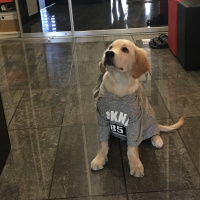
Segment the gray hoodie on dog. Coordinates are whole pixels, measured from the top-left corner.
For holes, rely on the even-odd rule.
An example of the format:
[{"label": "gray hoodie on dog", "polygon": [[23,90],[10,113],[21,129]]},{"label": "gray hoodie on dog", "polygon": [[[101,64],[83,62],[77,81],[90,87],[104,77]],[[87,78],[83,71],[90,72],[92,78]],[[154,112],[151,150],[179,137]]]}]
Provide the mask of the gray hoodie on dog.
[{"label": "gray hoodie on dog", "polygon": [[108,141],[110,133],[115,136],[123,140],[127,140],[128,146],[138,146],[142,141],[151,137],[159,133],[159,129],[157,121],[155,118],[155,114],[149,103],[147,98],[142,89],[142,86],[140,85],[137,91],[129,95],[120,98],[111,93],[108,92],[103,84],[101,84],[100,89],[98,95],[97,107],[98,127],[98,133],[99,141]]}]

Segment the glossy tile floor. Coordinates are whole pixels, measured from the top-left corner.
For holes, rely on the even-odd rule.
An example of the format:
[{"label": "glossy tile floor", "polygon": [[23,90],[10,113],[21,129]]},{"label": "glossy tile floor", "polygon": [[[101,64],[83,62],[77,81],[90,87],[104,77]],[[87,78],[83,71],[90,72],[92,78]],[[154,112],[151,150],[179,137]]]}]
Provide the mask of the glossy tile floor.
[{"label": "glossy tile floor", "polygon": [[[148,45],[148,39],[155,37],[155,35],[139,35],[113,36],[89,38],[77,38],[73,40],[58,40],[54,39],[48,43],[44,40],[8,40],[0,41],[0,84],[12,148],[5,166],[0,178],[0,200],[41,200],[54,199],[59,200],[64,199],[91,200],[119,200],[132,199],[149,200],[155,199],[164,200],[200,200],[200,131],[199,127],[200,115],[200,71],[185,71],[169,49],[160,50],[150,49]],[[140,78],[141,83],[144,87],[149,100],[153,107],[160,123],[165,124],[171,124],[183,115],[188,116],[185,124],[180,130],[162,135],[165,145],[161,150],[154,149],[149,140],[144,141],[140,146],[140,156],[145,168],[145,176],[141,179],[130,176],[126,151],[126,143],[112,137],[110,139],[109,161],[106,165],[104,170],[97,172],[91,172],[90,163],[97,151],[97,124],[95,108],[95,101],[92,94],[99,72],[98,64],[107,45],[114,40],[120,38],[124,38],[134,41],[139,47],[143,47],[147,53],[153,69],[148,75]]]}]

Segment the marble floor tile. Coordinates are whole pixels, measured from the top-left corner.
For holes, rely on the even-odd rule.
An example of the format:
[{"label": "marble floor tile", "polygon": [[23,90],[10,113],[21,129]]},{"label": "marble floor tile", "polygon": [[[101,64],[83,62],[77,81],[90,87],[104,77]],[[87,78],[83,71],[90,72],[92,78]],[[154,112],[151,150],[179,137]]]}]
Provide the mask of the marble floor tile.
[{"label": "marble floor tile", "polygon": [[160,50],[156,51],[155,49],[149,49],[149,53],[151,65],[151,74],[153,79],[157,80],[168,79],[172,79],[183,78],[187,80],[188,79],[194,79],[194,77],[191,72],[186,71],[179,62],[175,56],[174,58],[174,56],[169,49]]},{"label": "marble floor tile", "polygon": [[43,53],[43,47],[40,45],[35,45],[23,44],[19,47],[21,48],[17,48],[10,58],[11,61],[23,61],[27,64],[25,65],[37,65]]},{"label": "marble floor tile", "polygon": [[71,62],[67,62],[62,64],[61,65],[48,63],[40,64],[37,67],[31,81],[30,82],[29,88],[33,89],[37,89],[56,88],[61,88],[65,89],[69,86],[70,82],[70,80],[72,64]]},{"label": "marble floor tile", "polygon": [[97,101],[93,96],[93,92],[92,92],[95,86],[96,85],[89,85],[87,86],[81,86],[81,98],[82,108],[83,122],[81,123],[86,124],[95,123],[97,122],[96,109],[96,101]]},{"label": "marble floor tile", "polygon": [[200,116],[199,116],[197,117],[186,118],[186,120],[184,125],[179,131],[181,137],[192,159],[195,164],[196,167],[200,174],[200,135],[199,124]]},{"label": "marble floor tile", "polygon": [[20,44],[21,42],[22,41],[18,39],[20,38],[13,38],[11,39],[7,38],[3,38],[5,39],[0,39],[0,44],[3,45],[1,44],[5,45],[9,45],[7,44],[11,45]]},{"label": "marble floor tile", "polygon": [[[94,99],[93,94],[93,90],[97,84],[93,85],[97,82],[98,76],[98,66],[96,68],[97,62],[92,60],[91,65],[87,66],[88,61],[83,62],[79,62],[75,61],[75,65],[74,68],[77,68],[72,70],[72,80],[70,81],[70,85],[68,91],[66,104],[64,118],[63,122],[63,126],[67,125],[76,124],[96,123],[96,99]],[[95,69],[91,69],[94,67],[95,65]],[[78,70],[78,73],[74,71]],[[87,70],[87,73],[83,72]],[[89,69],[84,69],[88,67]]]},{"label": "marble floor tile", "polygon": [[180,191],[174,191],[158,192],[148,193],[130,194],[129,196],[129,200],[133,200],[137,199],[144,200],[150,200],[155,199],[164,200],[168,199],[173,200],[196,200],[200,199],[200,190],[187,190],[183,191],[184,190]]},{"label": "marble floor tile", "polygon": [[10,42],[7,43],[9,44],[0,44],[0,58],[3,58],[1,57],[8,59],[10,58],[15,51],[16,49],[19,45],[19,43],[14,44],[10,44]]},{"label": "marble floor tile", "polygon": [[54,127],[61,126],[63,118],[64,111],[66,100],[66,90],[49,89],[45,89],[31,90],[27,89],[25,92],[23,97],[14,115],[10,124],[9,129],[18,129],[33,128],[50,127]]},{"label": "marble floor tile", "polygon": [[[139,179],[134,177],[129,174],[129,170],[128,161],[126,154],[127,149],[125,144],[121,142],[124,166],[125,176],[127,188],[127,193],[148,192],[176,190],[186,190],[200,188],[200,178],[198,172],[195,167],[177,131],[172,131],[174,132],[160,134],[164,142],[164,147],[161,149],[155,149],[151,144],[150,140],[146,140],[141,144],[139,148],[140,158],[144,166],[145,174],[143,178]],[[172,121],[168,120],[163,120],[158,123],[165,125],[172,124]]]},{"label": "marble floor tile", "polygon": [[[185,71],[178,61],[172,54],[169,49],[158,50],[149,48],[148,41],[161,33],[153,34],[112,35],[99,37],[68,39],[56,39],[10,40],[0,41],[0,86],[12,148],[3,171],[0,177],[0,200],[40,200],[54,199],[59,200],[63,199],[92,200],[118,200],[133,199],[150,200],[154,199],[191,200],[199,200],[200,190],[199,133],[198,126],[200,118],[200,73],[196,71]],[[96,101],[93,97],[93,91],[100,72],[98,64],[107,46],[114,40],[120,38],[124,38],[135,41],[138,46],[145,49],[152,68],[150,72],[138,78],[155,112],[159,123],[164,124],[172,124],[172,119],[175,123],[181,115],[186,115],[185,125],[177,131],[161,134],[164,141],[164,147],[159,150],[154,148],[149,140],[144,140],[140,146],[140,157],[145,169],[145,176],[141,180],[130,175],[127,154],[127,143],[111,137],[109,142],[110,146],[107,162],[103,170],[96,172],[90,171],[90,163],[98,151]]]},{"label": "marble floor tile", "polygon": [[74,58],[74,60],[81,61],[96,60],[100,61],[102,57],[104,50],[105,52],[106,46],[104,42],[87,42],[85,43],[76,43],[75,53]]},{"label": "marble floor tile", "polygon": [[[0,53],[1,57],[4,56],[8,58],[12,55],[17,47],[20,43],[19,39],[17,42],[13,43],[12,44],[11,40],[6,42],[3,40],[0,40]],[[4,44],[3,42],[4,41]]]},{"label": "marble floor tile", "polygon": [[53,51],[52,52],[52,56],[59,57],[59,56],[61,57],[68,56],[69,58],[71,57],[72,59],[73,47],[73,43],[63,43],[65,44],[61,43],[63,44],[58,44],[54,45]]},{"label": "marble floor tile", "polygon": [[148,100],[154,111],[157,119],[166,119],[170,118],[170,115],[164,102],[161,95],[160,94],[153,80],[146,80],[148,81],[141,82],[141,84],[145,93],[147,96]]},{"label": "marble floor tile", "polygon": [[194,77],[189,76],[186,78],[187,77],[182,77],[174,79],[173,79],[155,80],[156,85],[160,92],[164,92],[169,93],[169,95],[179,94],[186,95],[189,93],[192,94],[192,93],[196,93],[200,92],[199,90],[200,84],[200,82],[195,79]]},{"label": "marble floor tile", "polygon": [[79,71],[79,82],[81,86],[90,85],[95,85],[97,82],[98,78],[101,73],[99,65],[100,60],[95,60],[93,61],[81,61],[83,62],[78,61],[76,62],[75,60],[74,65],[77,65],[73,67],[75,68],[77,67]]},{"label": "marble floor tile", "polygon": [[103,42],[104,41],[104,37],[102,36],[97,37],[99,36],[95,37],[80,37],[76,38],[76,43],[80,43],[93,42]]},{"label": "marble floor tile", "polygon": [[15,90],[17,91],[12,90],[14,91],[9,91],[1,92],[2,99],[4,108],[4,111],[6,118],[7,125],[9,125],[10,122],[12,117],[13,116],[18,105],[24,93],[24,90]]},{"label": "marble floor tile", "polygon": [[74,126],[70,126],[62,127],[62,130],[59,145],[54,172],[50,198],[64,198],[68,197],[89,196],[89,182],[88,177],[89,169],[87,169],[87,165],[85,160],[83,140],[82,130],[80,125],[76,125]]},{"label": "marble floor tile", "polygon": [[191,76],[195,78],[196,80],[200,82],[200,71],[198,70],[193,70],[195,71],[190,71]]},{"label": "marble floor tile", "polygon": [[44,49],[45,45],[43,42],[38,43],[36,42],[29,43],[25,40],[24,39],[22,44],[18,46],[17,50],[21,50],[19,51],[23,50],[25,51],[25,55],[26,53],[28,58],[29,56],[33,55],[37,58],[39,58],[41,55],[42,54],[44,53]]},{"label": "marble floor tile", "polygon": [[110,141],[111,149],[109,153],[109,160],[113,161],[107,163],[104,170],[97,172],[91,172],[90,167],[90,163],[96,154],[98,146],[97,137],[97,131],[96,124],[91,124],[86,126],[82,125],[70,126],[62,127],[62,131],[58,151],[58,155],[56,161],[51,192],[51,198],[60,198],[75,197],[97,195],[120,194],[125,193],[125,189],[124,182],[122,166],[120,152],[119,143],[118,139],[114,138]]},{"label": "marble floor tile", "polygon": [[7,59],[5,58],[0,58],[0,71],[3,66],[4,66],[7,61]]},{"label": "marble floor tile", "polygon": [[55,46],[55,44],[54,44],[50,42],[51,43],[42,43],[43,45],[44,52],[45,54],[52,53],[53,50]]},{"label": "marble floor tile", "polygon": [[14,60],[16,61],[11,61],[7,62],[5,66],[1,69],[1,73],[0,78],[1,76],[0,87],[1,91],[14,90],[24,90],[28,86],[31,79],[35,71],[36,67],[36,65],[28,65],[22,60]]},{"label": "marble floor tile", "polygon": [[39,65],[48,64],[57,64],[57,66],[64,65],[68,62],[71,61],[72,61],[73,53],[73,45],[74,47],[73,43],[69,42],[70,43],[58,43],[52,44],[54,43],[43,44],[43,47],[44,55],[42,55],[42,57],[39,63]]},{"label": "marble floor tile", "polygon": [[6,87],[6,73],[5,69],[0,69],[0,90],[3,91],[3,87]]},{"label": "marble floor tile", "polygon": [[48,199],[50,188],[54,164],[58,142],[60,132],[60,128],[48,128],[44,129],[29,129],[23,130],[9,131],[10,138],[11,142],[11,152],[9,156],[5,167],[1,175],[0,182],[0,199],[5,200],[10,200],[12,199],[25,200]]},{"label": "marble floor tile", "polygon": [[79,94],[77,85],[73,85],[75,86],[70,87],[67,92],[66,104],[65,108],[63,121],[62,126],[71,125],[80,125],[82,122],[82,116],[83,118],[82,111],[82,107],[80,103],[80,96]]},{"label": "marble floor tile", "polygon": [[200,114],[200,104],[199,106],[200,99],[199,82],[191,78],[191,79],[180,78],[178,79],[157,80],[155,82],[166,106],[170,113],[170,114],[173,118],[177,118],[184,115],[187,117],[195,116],[199,116]]},{"label": "marble floor tile", "polygon": [[57,64],[58,66],[63,65],[70,61],[72,61],[72,52],[71,52],[68,54],[62,56],[58,55],[55,55],[51,53],[53,52],[49,53],[49,52],[45,54],[44,54],[41,59],[39,64],[47,64],[45,63],[52,64]]},{"label": "marble floor tile", "polygon": [[6,64],[10,56],[5,53],[5,54],[0,51],[0,69]]}]

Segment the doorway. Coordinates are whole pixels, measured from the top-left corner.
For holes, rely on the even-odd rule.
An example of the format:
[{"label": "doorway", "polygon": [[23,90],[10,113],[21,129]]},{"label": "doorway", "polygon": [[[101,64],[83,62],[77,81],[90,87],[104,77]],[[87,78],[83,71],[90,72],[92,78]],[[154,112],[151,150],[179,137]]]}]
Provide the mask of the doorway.
[{"label": "doorway", "polygon": [[[159,16],[162,10],[167,11],[168,5],[162,6],[166,0],[19,0],[19,5],[26,4],[23,8],[26,9],[26,16],[22,16],[22,21],[23,33],[34,33],[36,37],[37,33],[41,35],[50,34],[54,33],[55,36],[64,36],[72,34],[71,31],[71,27],[75,31],[73,35],[78,36],[82,35],[111,34],[120,32],[125,33],[141,32],[167,31],[167,23],[154,26],[147,24],[148,20],[154,19]],[[30,3],[35,5],[35,9],[33,12],[33,6],[30,7]]]},{"label": "doorway", "polygon": [[23,30],[23,33],[38,33],[65,31],[71,31],[71,28],[69,14],[69,9],[67,0],[18,0],[19,3],[20,13],[24,13],[26,14],[21,14],[21,18]]}]

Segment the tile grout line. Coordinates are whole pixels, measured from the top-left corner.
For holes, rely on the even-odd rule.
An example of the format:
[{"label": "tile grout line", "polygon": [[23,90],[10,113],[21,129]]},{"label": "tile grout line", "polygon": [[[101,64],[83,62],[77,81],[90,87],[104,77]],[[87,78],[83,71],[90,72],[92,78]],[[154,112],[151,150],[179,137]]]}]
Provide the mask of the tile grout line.
[{"label": "tile grout line", "polygon": [[[180,130],[175,130],[177,131],[180,138],[189,156],[192,161],[193,164],[199,176],[199,180],[200,178],[200,173],[192,158],[193,157],[189,154],[191,153],[189,152],[187,147],[179,131]],[[158,91],[165,106],[169,114],[169,116],[173,123],[175,123],[175,122],[166,104],[157,86],[154,79],[152,78],[153,81]],[[191,116],[194,117],[198,117],[196,116]],[[151,78],[152,76],[150,72]],[[190,118],[192,117],[187,117]],[[200,184],[200,181],[199,182]]]},{"label": "tile grout line", "polygon": [[[145,191],[130,193],[128,193],[128,195],[141,194],[150,194],[155,193],[153,194],[160,193],[174,192],[178,192],[193,191],[199,191],[200,193],[200,188],[195,188],[191,189],[186,189],[170,190],[165,190],[155,191],[157,190],[153,191],[149,191],[143,192]],[[57,198],[49,199],[44,199],[44,198],[40,200],[73,200],[71,199],[77,200],[81,198],[99,197],[103,197],[112,196],[112,197],[122,195],[126,195],[123,193],[119,193],[121,194],[112,194],[98,195],[86,196],[68,197],[64,198],[66,197]]]},{"label": "tile grout line", "polygon": [[[52,199],[49,197],[51,197],[51,193],[53,182],[54,174],[56,163],[58,152],[59,147],[60,143],[60,140],[62,132],[63,126],[62,126],[64,118],[65,112],[63,112],[62,119],[62,120],[59,127],[60,129],[60,131],[58,141],[57,147],[56,151],[55,156],[53,167],[51,180],[48,194],[48,199]],[[69,88],[71,79],[70,80],[71,76],[71,71],[70,72],[69,79],[67,88],[65,89],[67,90]],[[71,64],[70,71],[71,69],[72,71],[74,61],[72,59]],[[73,41],[72,54],[73,56],[74,50],[74,43]],[[65,109],[67,102],[66,100],[64,107],[63,105],[64,109],[62,110],[66,110]],[[55,128],[54,126],[53,128]]]},{"label": "tile grout line", "polygon": [[[7,64],[13,55],[16,51],[16,50],[15,48],[13,52],[8,58],[7,60],[6,58],[6,62],[0,67],[0,73],[1,71]],[[5,75],[6,77],[6,73],[3,77],[3,79]],[[16,45],[19,46],[21,44]],[[1,92],[2,92],[2,91],[1,90]]]},{"label": "tile grout line", "polygon": [[[32,79],[36,73],[36,70],[39,65],[40,62],[43,56],[44,54],[45,56],[45,52],[43,52],[40,57],[37,64],[36,63],[36,68],[33,73],[33,74],[30,79],[29,83],[27,85],[25,89],[24,87],[24,91],[20,99],[18,104],[17,105],[15,110],[8,124],[8,129],[9,131],[18,130],[31,129],[46,128],[55,128],[53,127],[31,127],[19,129],[20,128],[14,129],[9,129],[10,124],[13,118],[15,113],[16,113],[17,109],[23,98],[26,91],[30,85],[32,80]],[[71,64],[70,70],[71,70],[73,69],[72,68],[73,66],[73,61],[68,61],[72,63]],[[69,80],[68,83],[70,83],[71,73],[71,71],[70,72],[69,76]],[[73,44],[72,52],[74,52],[74,46]],[[62,127],[62,121],[61,123],[61,127]],[[69,86],[66,88],[67,89]],[[60,127],[60,126],[56,126],[59,127]],[[15,91],[14,89],[13,91]]]},{"label": "tile grout line", "polygon": [[[60,129],[60,130],[57,146],[55,156],[53,167],[51,181],[50,180],[50,185],[48,195],[48,199],[52,199],[50,198],[51,194],[51,191],[53,183],[54,174],[56,163],[58,152],[59,147],[60,143],[60,140],[62,132],[63,126],[62,126],[64,118],[65,113],[63,110],[62,118],[60,125],[61,126],[49,127],[46,128],[54,128],[59,127]],[[65,108],[65,107],[67,103],[67,101],[66,101],[64,106],[62,107],[64,108]],[[70,64],[73,65],[73,62]],[[69,86],[66,88],[67,89]],[[66,109],[64,109],[62,109],[64,110]],[[67,94],[66,95],[67,97]]]},{"label": "tile grout line", "polygon": [[127,200],[129,200],[129,197],[127,187],[126,178],[125,174],[124,163],[122,153],[121,141],[119,141],[120,154],[121,158],[122,170],[124,179],[124,183],[125,187],[126,195]]},{"label": "tile grout line", "polygon": [[[149,73],[151,77],[151,79],[154,83],[157,90],[166,108],[169,114],[169,117],[164,119],[157,119],[160,120],[164,120],[168,119],[172,120],[173,123],[175,123],[174,118],[172,117],[170,112],[160,92],[156,84],[154,79],[152,77],[152,73]],[[175,130],[177,131],[180,138],[186,150],[186,151],[188,154],[193,163],[194,166],[198,174],[200,175],[200,174],[197,167],[196,166],[191,156],[190,155],[190,154],[185,144],[183,139],[182,138],[180,133],[179,130]],[[169,155],[167,155],[167,163],[169,163]],[[186,117],[189,118],[198,117],[196,116],[189,116],[191,117]],[[170,190],[169,190],[169,186],[167,186],[167,190],[165,191],[172,191]],[[170,169],[166,170],[169,171],[169,170]],[[176,189],[175,191],[177,191]],[[168,180],[168,177],[167,178]]]},{"label": "tile grout line", "polygon": [[[36,72],[36,70],[37,69],[35,69],[29,81],[29,82],[25,88],[20,100],[19,101],[19,102],[16,107],[14,112],[10,120],[10,121],[7,126],[8,126],[8,131],[9,129],[9,125],[10,127],[11,121],[12,121],[17,110],[25,94],[25,93],[29,86],[33,77]],[[36,68],[38,67],[39,63],[39,62],[42,58],[42,54],[41,57],[39,59],[37,65],[36,63]]]},{"label": "tile grout line", "polygon": [[62,126],[58,127],[60,128],[60,133],[59,134],[57,146],[55,154],[55,158],[53,163],[53,167],[51,179],[49,189],[47,197],[48,195],[48,199],[52,199],[50,198],[51,194],[51,191],[53,183],[53,179],[55,168],[57,158],[58,150],[60,142],[61,135],[62,131]]},{"label": "tile grout line", "polygon": [[[153,78],[151,73],[149,73],[151,77],[151,80],[153,80],[153,82],[162,100],[169,114],[169,119],[172,120],[173,123],[174,121],[168,108],[159,90],[154,79]],[[167,157],[166,161],[167,169],[167,174],[166,172],[167,176],[167,190],[169,190],[169,149],[167,152],[166,158]],[[169,143],[169,137],[167,137],[167,143]],[[179,132],[178,133],[179,135]]]},{"label": "tile grout line", "polygon": [[[83,115],[83,110],[81,94],[80,83],[78,79],[79,77],[79,72],[78,67],[79,66],[75,65],[75,75],[77,84],[77,88],[78,92],[77,90],[78,95],[79,107],[81,119],[81,124],[83,139],[84,151],[85,159],[85,163],[87,174],[88,187],[89,195],[91,196],[92,194],[91,181],[89,172],[90,170],[88,157],[87,148],[86,133],[85,129],[85,125]],[[75,51],[73,55],[75,56]]]}]

